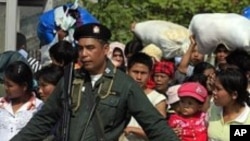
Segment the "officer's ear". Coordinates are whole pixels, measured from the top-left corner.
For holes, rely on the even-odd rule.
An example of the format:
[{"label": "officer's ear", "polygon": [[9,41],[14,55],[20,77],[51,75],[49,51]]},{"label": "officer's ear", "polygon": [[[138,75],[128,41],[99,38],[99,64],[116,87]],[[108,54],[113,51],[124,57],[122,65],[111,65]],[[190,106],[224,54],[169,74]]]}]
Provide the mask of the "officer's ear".
[{"label": "officer's ear", "polygon": [[109,52],[109,43],[107,43],[103,45],[104,51],[107,56]]}]

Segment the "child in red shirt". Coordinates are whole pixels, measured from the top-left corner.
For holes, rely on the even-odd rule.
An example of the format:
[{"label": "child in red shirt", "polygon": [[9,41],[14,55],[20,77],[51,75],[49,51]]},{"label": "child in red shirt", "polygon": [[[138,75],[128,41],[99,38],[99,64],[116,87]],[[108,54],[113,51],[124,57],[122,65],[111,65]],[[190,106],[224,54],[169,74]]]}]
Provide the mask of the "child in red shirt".
[{"label": "child in red shirt", "polygon": [[196,82],[188,82],[183,84],[182,84],[178,90],[178,94],[180,98],[180,112],[172,115],[169,117],[168,124],[173,128],[180,128],[181,130],[180,134],[179,134],[181,141],[206,141],[208,140],[207,133],[207,129],[206,114],[201,110],[202,106],[206,99],[207,95],[207,90],[200,84]]}]

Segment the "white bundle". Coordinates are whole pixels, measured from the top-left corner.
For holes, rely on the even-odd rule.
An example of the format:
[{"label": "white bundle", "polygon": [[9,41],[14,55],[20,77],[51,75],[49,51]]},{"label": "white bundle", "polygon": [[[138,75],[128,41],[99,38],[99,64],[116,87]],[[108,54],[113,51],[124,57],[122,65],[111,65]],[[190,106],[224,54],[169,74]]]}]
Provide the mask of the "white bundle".
[{"label": "white bundle", "polygon": [[232,13],[209,13],[204,14],[198,14],[193,17],[190,23],[189,28],[194,35],[198,46],[198,49],[201,53],[206,54],[210,54],[216,49],[217,45],[222,44],[226,45],[227,49],[229,50],[233,50],[237,48],[243,48],[247,50],[249,50],[250,44],[250,20],[238,14]]},{"label": "white bundle", "polygon": [[176,56],[181,56],[185,53],[189,46],[190,42],[189,38],[190,34],[187,28],[183,26],[170,22],[159,20],[151,20],[143,22],[137,23],[136,23],[134,28],[133,30],[137,37],[139,37],[145,45],[151,44],[152,43],[159,47],[163,52],[163,58],[172,58]]}]

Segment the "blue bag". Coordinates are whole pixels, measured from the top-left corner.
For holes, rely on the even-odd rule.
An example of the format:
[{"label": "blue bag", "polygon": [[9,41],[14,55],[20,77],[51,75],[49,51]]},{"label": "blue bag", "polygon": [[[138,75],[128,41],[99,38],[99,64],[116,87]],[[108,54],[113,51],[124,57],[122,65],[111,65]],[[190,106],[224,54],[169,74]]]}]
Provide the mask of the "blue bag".
[{"label": "blue bag", "polygon": [[242,12],[242,15],[247,18],[250,19],[250,6],[246,7],[245,7]]},{"label": "blue bag", "polygon": [[[39,39],[41,43],[40,44],[41,46],[46,45],[52,42],[55,36],[57,26],[55,20],[56,15],[55,14],[55,10],[58,8],[66,7],[68,8],[72,7],[73,4],[65,4],[67,5],[60,6],[44,13],[40,16],[38,25],[37,30],[37,34]],[[85,9],[81,7],[77,7],[77,10],[80,16],[80,17],[77,21],[77,26],[79,26],[82,25],[81,24],[94,23],[99,23],[99,21]],[[79,20],[80,22],[80,24],[81,25],[79,25]]]}]

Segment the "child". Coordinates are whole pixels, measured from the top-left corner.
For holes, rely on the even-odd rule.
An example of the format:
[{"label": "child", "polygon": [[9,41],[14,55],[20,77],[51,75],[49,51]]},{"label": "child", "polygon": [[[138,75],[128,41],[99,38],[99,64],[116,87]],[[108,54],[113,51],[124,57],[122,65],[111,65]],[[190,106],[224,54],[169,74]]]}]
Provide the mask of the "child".
[{"label": "child", "polygon": [[168,121],[169,125],[173,128],[181,128],[181,131],[179,135],[181,140],[182,141],[206,141],[208,140],[207,133],[207,126],[205,118],[206,118],[206,114],[201,111],[203,104],[205,101],[208,94],[207,95],[207,90],[200,84],[196,82],[186,82],[188,83],[183,83],[178,90],[178,94],[180,98],[180,113],[178,113],[171,115]]}]

